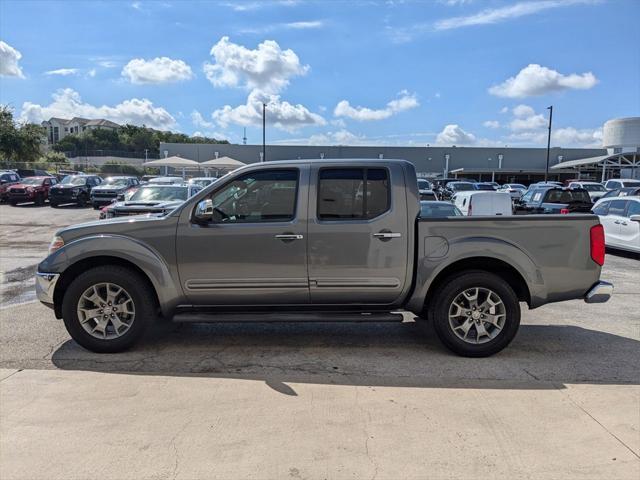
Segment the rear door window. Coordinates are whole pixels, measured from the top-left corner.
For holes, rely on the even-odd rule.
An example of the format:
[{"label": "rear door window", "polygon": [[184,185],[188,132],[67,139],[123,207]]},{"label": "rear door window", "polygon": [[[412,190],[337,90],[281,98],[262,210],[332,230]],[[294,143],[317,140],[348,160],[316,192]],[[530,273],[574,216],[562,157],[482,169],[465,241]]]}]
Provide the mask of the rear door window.
[{"label": "rear door window", "polygon": [[640,202],[630,200],[628,205],[626,216],[626,217],[630,217],[633,215],[640,215]]},{"label": "rear door window", "polygon": [[390,206],[390,191],[388,170],[382,168],[328,168],[320,170],[319,175],[317,216],[321,220],[346,220],[369,219],[374,218],[389,210]]},{"label": "rear door window", "polygon": [[609,207],[610,202],[608,200],[607,202],[603,202],[598,205],[594,208],[592,210],[594,214],[599,215],[607,215]]},{"label": "rear door window", "polygon": [[615,200],[611,201],[609,206],[608,215],[620,216],[624,216],[627,201],[625,200]]}]

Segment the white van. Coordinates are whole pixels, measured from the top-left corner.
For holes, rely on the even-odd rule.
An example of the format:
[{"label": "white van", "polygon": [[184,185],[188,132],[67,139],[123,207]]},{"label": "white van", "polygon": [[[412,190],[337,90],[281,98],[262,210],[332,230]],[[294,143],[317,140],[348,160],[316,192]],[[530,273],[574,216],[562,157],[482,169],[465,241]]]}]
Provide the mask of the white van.
[{"label": "white van", "polygon": [[496,215],[509,216],[513,215],[512,201],[510,193],[504,192],[477,191],[464,191],[456,193],[452,199],[453,203],[461,210],[464,215],[474,216],[485,215]]}]

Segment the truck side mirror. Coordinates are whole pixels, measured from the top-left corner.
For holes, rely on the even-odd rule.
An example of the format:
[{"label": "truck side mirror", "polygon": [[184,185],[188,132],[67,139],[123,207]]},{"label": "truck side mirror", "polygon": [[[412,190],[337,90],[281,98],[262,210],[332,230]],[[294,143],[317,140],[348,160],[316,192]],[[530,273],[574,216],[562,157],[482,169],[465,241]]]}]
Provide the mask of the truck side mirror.
[{"label": "truck side mirror", "polygon": [[214,213],[212,201],[210,198],[199,201],[196,207],[193,216],[194,221],[198,223],[208,223],[214,221]]},{"label": "truck side mirror", "polygon": [[634,214],[636,215],[631,215],[630,220],[635,222],[639,222],[640,224],[640,214]]}]

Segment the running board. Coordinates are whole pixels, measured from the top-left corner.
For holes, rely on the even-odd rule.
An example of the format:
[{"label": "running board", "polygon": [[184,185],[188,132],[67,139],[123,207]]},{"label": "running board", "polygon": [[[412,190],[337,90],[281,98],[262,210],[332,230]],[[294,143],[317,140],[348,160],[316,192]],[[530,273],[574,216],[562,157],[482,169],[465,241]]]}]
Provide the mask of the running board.
[{"label": "running board", "polygon": [[173,321],[183,323],[240,322],[403,322],[403,316],[401,312],[357,312],[353,313],[315,312],[285,312],[275,313],[271,312],[263,313],[258,312],[254,313],[226,313],[200,312],[194,311],[192,312],[184,312],[178,313],[173,316]]}]

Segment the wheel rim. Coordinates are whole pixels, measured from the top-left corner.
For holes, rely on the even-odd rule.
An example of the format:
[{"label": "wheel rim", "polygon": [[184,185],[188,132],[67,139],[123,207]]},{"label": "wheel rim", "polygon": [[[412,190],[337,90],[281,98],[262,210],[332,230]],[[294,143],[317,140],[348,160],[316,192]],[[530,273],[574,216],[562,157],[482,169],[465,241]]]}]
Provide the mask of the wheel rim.
[{"label": "wheel rim", "polygon": [[131,295],[122,287],[115,283],[97,283],[86,289],[79,299],[77,309],[78,320],[85,331],[95,338],[108,340],[120,337],[129,330],[135,318],[135,306]]},{"label": "wheel rim", "polygon": [[450,306],[448,317],[450,326],[457,337],[467,343],[474,344],[480,344],[488,342],[496,338],[501,332],[504,327],[506,319],[506,307],[498,294],[488,288],[474,287],[465,290],[455,297]]}]

